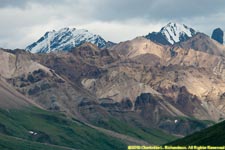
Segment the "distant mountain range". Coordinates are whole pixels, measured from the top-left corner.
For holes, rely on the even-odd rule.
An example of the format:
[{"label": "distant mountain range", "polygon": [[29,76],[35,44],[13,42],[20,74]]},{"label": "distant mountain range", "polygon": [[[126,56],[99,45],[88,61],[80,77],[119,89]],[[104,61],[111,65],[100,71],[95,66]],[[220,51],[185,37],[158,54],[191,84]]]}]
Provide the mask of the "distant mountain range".
[{"label": "distant mountain range", "polygon": [[[30,52],[33,53],[47,53],[55,51],[70,51],[75,47],[77,47],[81,45],[86,42],[90,42],[90,43],[94,44],[100,48],[109,48],[116,44],[110,41],[107,42],[99,35],[91,33],[87,30],[83,29],[69,28],[63,28],[58,31],[53,30],[53,31],[46,32],[40,39],[26,47],[25,49]],[[164,45],[173,45],[187,40],[197,34],[197,33],[194,29],[183,24],[176,23],[172,22],[169,23],[160,29],[162,30],[158,32],[154,32],[150,33],[144,37],[156,43],[158,43]],[[215,29],[212,35],[212,38],[222,44],[223,44],[224,39],[223,37],[224,35],[222,30],[218,28],[219,29]]]}]

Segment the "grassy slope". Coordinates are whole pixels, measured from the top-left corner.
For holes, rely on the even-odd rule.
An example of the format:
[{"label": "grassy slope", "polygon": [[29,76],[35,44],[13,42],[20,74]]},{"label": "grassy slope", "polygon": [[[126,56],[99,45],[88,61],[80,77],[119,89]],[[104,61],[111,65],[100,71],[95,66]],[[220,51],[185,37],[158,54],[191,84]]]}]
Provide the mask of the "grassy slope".
[{"label": "grassy slope", "polygon": [[[43,145],[40,143],[46,143],[79,149],[90,149],[90,147],[93,149],[126,149],[126,144],[120,140],[110,137],[96,130],[89,127],[78,121],[72,121],[68,119],[63,115],[55,112],[50,112],[42,110],[35,108],[27,108],[22,110],[4,110],[0,109],[0,134],[0,149],[15,149],[25,149],[23,148],[32,145],[33,150],[40,149],[50,149],[53,147],[51,145]],[[134,126],[111,117],[108,121],[105,122],[95,123],[99,126],[127,135],[144,140],[150,143],[157,145],[166,143],[176,139],[177,138],[159,130],[152,128],[144,128],[138,125]],[[33,131],[39,133],[36,135],[31,135],[28,131]],[[12,137],[18,137],[26,140],[25,141],[21,141]],[[57,150],[62,148],[56,147],[52,148]],[[172,143],[173,145],[177,145],[177,143]],[[3,137],[8,134],[7,138]],[[198,141],[194,139],[194,143]],[[199,136],[195,137],[199,139]],[[186,146],[186,143],[182,144]],[[202,146],[202,143],[198,144]],[[192,143],[190,145],[196,144]]]},{"label": "grassy slope", "polygon": [[162,144],[163,144],[176,139],[176,137],[166,133],[160,130],[153,128],[144,128],[141,126],[136,125],[136,126],[131,125],[114,118],[111,118],[107,121],[95,123],[96,125],[113,131],[127,135],[132,136],[132,137],[141,139],[148,142],[149,143],[157,145]]},{"label": "grassy slope", "polygon": [[[126,149],[126,145],[123,142],[116,139],[108,136],[97,131],[79,122],[75,122],[65,118],[66,117],[58,113],[53,113],[34,108],[29,108],[22,110],[0,110],[0,133],[8,135],[25,139],[30,141],[34,141],[43,143],[47,143],[69,147],[80,149],[96,149]],[[1,147],[8,147],[12,146],[9,140],[8,142],[1,142]],[[37,135],[31,135],[28,131],[33,131],[37,133]],[[15,142],[15,149],[23,148],[16,146],[17,142]],[[25,144],[20,145],[22,146]]]},{"label": "grassy slope", "polygon": [[201,131],[188,136],[181,139],[180,139],[165,145],[196,145],[209,146],[207,145],[216,146],[221,146],[225,144],[225,121],[219,123]]},{"label": "grassy slope", "polygon": [[42,143],[34,142],[17,138],[11,136],[3,135],[5,134],[0,134],[0,149],[3,150],[29,150],[27,149],[32,150],[41,150],[45,149],[52,150],[73,150],[70,148],[65,148],[57,146],[44,144]]}]

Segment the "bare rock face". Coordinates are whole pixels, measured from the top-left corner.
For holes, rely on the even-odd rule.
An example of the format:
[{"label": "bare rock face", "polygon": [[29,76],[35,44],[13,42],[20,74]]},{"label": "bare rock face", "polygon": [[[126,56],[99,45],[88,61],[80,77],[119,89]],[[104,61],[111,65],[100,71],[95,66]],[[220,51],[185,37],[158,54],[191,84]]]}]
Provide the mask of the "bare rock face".
[{"label": "bare rock face", "polygon": [[216,28],[215,30],[214,28],[211,38],[215,40],[221,44],[225,43],[224,42],[224,38],[223,40],[224,36],[224,33],[222,29],[220,28]]},{"label": "bare rock face", "polygon": [[210,38],[210,37],[203,33],[198,33],[191,38],[186,41],[180,43],[175,45],[181,47],[187,50],[190,49],[197,50],[195,51],[200,51],[213,55],[221,56],[225,56],[224,54],[225,50],[225,46]]},{"label": "bare rock face", "polygon": [[153,106],[154,108],[157,103],[157,100],[149,93],[141,93],[141,95],[137,97],[136,101],[135,102],[135,109],[140,109],[144,107],[150,106],[151,104],[152,108]]}]

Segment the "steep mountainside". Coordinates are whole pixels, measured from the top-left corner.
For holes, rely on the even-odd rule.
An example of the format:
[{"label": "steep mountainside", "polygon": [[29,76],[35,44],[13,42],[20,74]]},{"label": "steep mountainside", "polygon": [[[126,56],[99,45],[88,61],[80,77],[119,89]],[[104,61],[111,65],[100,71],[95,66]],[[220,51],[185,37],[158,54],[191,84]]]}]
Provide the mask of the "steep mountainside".
[{"label": "steep mountainside", "polygon": [[193,134],[188,136],[181,139],[180,139],[165,145],[182,145],[186,146],[190,145],[205,146],[224,146],[225,140],[225,122],[222,122],[203,130],[199,132],[197,132]]},{"label": "steep mountainside", "polygon": [[171,22],[165,26],[158,32],[154,32],[150,33],[144,37],[146,37],[146,38],[151,40],[151,41],[165,45],[172,45],[179,42],[185,41],[197,33],[196,32],[194,29],[190,28],[183,24],[180,24]]},{"label": "steep mountainside", "polygon": [[[133,77],[140,82],[144,82],[150,84],[154,90],[154,86],[158,92],[171,96],[171,94],[175,92],[174,86],[180,87],[185,86],[189,92],[196,96],[204,101],[208,101],[209,100],[215,104],[206,104],[212,106],[217,105],[213,108],[216,113],[218,108],[224,112],[223,107],[220,100],[222,96],[224,90],[224,56],[212,55],[209,53],[198,50],[188,49],[184,49],[177,47],[162,47],[158,46],[158,49],[154,48],[152,51],[150,48],[145,49],[145,53],[141,53],[135,56],[134,60],[145,65],[145,71],[148,67],[150,68],[154,68],[145,73],[143,68],[129,76]],[[139,49],[132,44],[137,42],[137,38],[132,41],[129,41],[130,45],[125,42],[117,45],[121,46],[116,47],[114,51],[122,52],[125,51],[124,55],[128,54],[129,52],[134,50],[138,51],[143,51],[143,47],[140,46]],[[149,45],[151,42],[144,40],[139,40],[139,45]],[[218,48],[219,52],[223,50]],[[158,53],[156,56],[155,49]],[[154,80],[150,79],[155,76]],[[127,47],[126,51],[123,47]],[[219,118],[220,115],[215,115]],[[154,63],[151,61],[154,60]],[[205,108],[206,110],[209,108]],[[215,42],[211,40],[214,43]],[[216,48],[215,51],[216,54]]]},{"label": "steep mountainside", "polygon": [[[59,88],[59,84],[66,92],[65,82],[61,77],[48,68],[38,63],[33,61],[29,57],[32,55],[19,51],[12,51],[0,50],[0,57],[3,58],[1,64],[1,68],[6,68],[1,70],[0,83],[0,142],[0,149],[20,150],[29,149],[31,148],[35,150],[42,149],[70,150],[75,149],[95,149],[125,149],[127,144],[135,143],[140,144],[135,138],[129,138],[129,136],[121,135],[115,135],[106,131],[101,131],[101,128],[98,129],[93,126],[84,123],[80,120],[76,120],[77,115],[70,115],[66,112],[62,114],[63,110],[61,109],[66,104],[62,105],[60,102],[65,101],[69,101],[66,97],[62,97],[62,101],[56,98],[54,100],[54,95],[55,91],[63,96],[59,91],[63,90]],[[49,100],[46,93],[52,96]],[[46,104],[50,99],[51,105]],[[45,108],[54,112],[44,110]],[[55,111],[61,111],[61,114]],[[97,141],[93,141],[93,139],[97,139]],[[50,90],[56,90],[53,92]]]},{"label": "steep mountainside", "polygon": [[[18,74],[14,74],[10,76],[2,76],[2,78],[8,82],[15,89],[27,97],[33,100],[37,104],[41,106],[41,108],[53,111],[63,112],[66,116],[74,118],[101,132],[117,139],[125,140],[126,143],[131,144],[146,144],[150,143],[155,144],[161,144],[175,139],[175,136],[169,134],[161,130],[155,126],[148,126],[146,125],[140,128],[138,126],[135,122],[131,123],[133,119],[139,119],[142,123],[142,118],[137,114],[128,110],[126,114],[119,112],[116,116],[110,112],[110,108],[104,105],[96,95],[82,86],[81,79],[84,77],[97,78],[104,74],[107,70],[100,66],[112,63],[119,59],[118,55],[105,49],[106,50],[101,50],[93,44],[88,43],[74,49],[71,53],[58,53],[34,55],[32,54],[20,51],[14,51],[4,52],[19,63],[13,63],[9,65],[13,72],[19,72]],[[122,111],[126,108],[127,103],[122,102],[118,108]],[[26,70],[27,66],[26,65],[22,66],[19,64],[25,64],[29,61],[29,65],[39,64],[35,67],[31,67]],[[44,68],[38,61],[46,65]],[[117,108],[113,108],[114,112],[117,112]],[[126,123],[125,118],[131,120]],[[19,71],[24,69],[24,73]],[[144,131],[148,129],[148,133]],[[17,65],[21,67],[16,68]],[[117,117],[118,114],[121,117]],[[204,123],[203,126],[207,126]]]},{"label": "steep mountainside", "polygon": [[219,43],[212,39],[208,36],[202,33],[199,33],[197,34],[188,40],[177,44],[174,46],[178,46],[181,47],[185,49],[193,49],[199,51],[200,51],[214,55],[223,56],[225,56],[225,46]]},{"label": "steep mountainside", "polygon": [[40,107],[40,106],[36,104],[31,100],[27,98],[10,86],[4,79],[0,79],[0,96],[1,94],[0,101],[0,108],[9,108],[22,108],[35,105],[36,107]]},{"label": "steep mountainside", "polygon": [[98,35],[93,34],[88,31],[89,30],[70,28],[63,28],[58,31],[52,30],[54,31],[46,32],[44,36],[42,37],[37,41],[30,45],[26,47],[26,50],[32,53],[48,53],[54,51],[69,51],[73,48],[79,46],[84,43],[86,42],[90,42],[96,45],[101,48],[106,46],[106,42],[103,38]]},{"label": "steep mountainside", "polygon": [[[204,120],[217,120],[224,115],[210,102],[203,104],[201,97],[195,97],[196,86],[191,84],[188,79],[185,83],[181,82],[183,78],[198,80],[199,74],[209,76],[207,71],[196,70],[194,75],[183,73],[188,71],[193,72],[194,68],[192,66],[184,68],[180,67],[176,64],[170,65],[169,61],[176,60],[169,50],[150,41],[143,38],[138,38],[131,41],[121,43],[110,50],[101,50],[91,44],[85,44],[75,49],[69,53],[65,53],[44,55],[40,55],[34,58],[41,63],[55,70],[57,74],[65,77],[72,82],[87,91],[90,95],[94,95],[96,99],[95,103],[83,103],[78,106],[84,117],[91,122],[97,125],[103,126],[105,128],[115,128],[108,124],[108,120],[104,116],[98,117],[88,111],[82,112],[85,107],[91,107],[99,105],[101,109],[107,111],[103,113],[114,116],[121,121],[129,122],[130,125],[135,126],[139,124],[144,128],[149,128],[152,123],[152,127],[162,129],[168,132],[185,135],[192,132],[198,128],[205,128],[205,123],[190,119],[193,117]],[[145,58],[157,58],[158,63],[154,63],[138,59]],[[158,48],[163,53],[159,53],[155,48],[151,48],[152,45]],[[183,109],[182,105],[186,105],[187,109]],[[174,74],[174,70],[178,70],[177,74]],[[137,122],[132,122],[133,119],[138,120]],[[211,90],[210,85],[206,90]],[[202,83],[205,81],[201,80],[198,82]],[[187,129],[184,131],[180,129],[185,128]],[[210,111],[205,108],[209,107]],[[183,57],[181,54],[179,57]],[[168,71],[170,75],[168,77]]]}]

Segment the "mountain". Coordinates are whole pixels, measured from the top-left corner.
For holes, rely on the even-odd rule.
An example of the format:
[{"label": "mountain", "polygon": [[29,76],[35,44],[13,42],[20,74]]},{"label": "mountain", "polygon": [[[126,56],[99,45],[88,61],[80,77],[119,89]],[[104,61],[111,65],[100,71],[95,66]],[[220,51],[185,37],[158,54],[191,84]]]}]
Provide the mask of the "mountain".
[{"label": "mountain", "polygon": [[[164,132],[170,133],[173,136],[178,134],[183,136],[208,126],[209,124],[202,120],[210,120],[215,122],[224,117],[224,108],[221,102],[224,98],[223,93],[225,85],[223,75],[220,71],[223,71],[223,59],[219,56],[191,49],[187,50],[179,47],[171,47],[160,45],[143,37],[139,37],[132,40],[119,43],[113,46],[109,49],[102,49],[91,43],[85,43],[80,46],[73,49],[68,53],[31,54],[30,58],[35,62],[47,67],[50,72],[57,75],[41,76],[42,71],[31,71],[29,78],[28,75],[16,77],[12,77],[8,80],[10,84],[23,94],[31,98],[46,109],[53,111],[61,111],[94,125],[103,128],[124,134],[129,133],[129,137],[138,138],[140,135],[142,140],[155,144],[159,144],[168,141],[168,139],[163,139],[162,136],[169,137]],[[156,136],[152,135],[153,127],[157,132]],[[147,137],[155,138],[156,140],[150,142]],[[16,56],[19,58],[25,55],[20,53]],[[150,131],[145,134],[144,130]],[[135,129],[135,133],[131,132]]]},{"label": "mountain", "polygon": [[[68,106],[74,106],[74,103],[78,104],[78,110],[82,111],[82,116],[93,124],[122,133],[127,133],[123,130],[118,129],[118,123],[122,124],[125,122],[134,127],[141,126],[143,130],[154,128],[174,134],[178,134],[185,135],[207,126],[203,120],[211,120],[216,121],[224,116],[220,112],[213,103],[218,101],[204,102],[210,100],[210,96],[219,96],[214,98],[219,101],[224,86],[223,80],[214,75],[207,70],[199,69],[202,67],[210,67],[205,60],[209,60],[215,64],[221,60],[216,57],[211,59],[209,54],[201,53],[207,55],[200,60],[192,59],[199,55],[198,51],[191,50],[189,55],[185,55],[186,49],[173,49],[173,51],[144,38],[140,37],[130,41],[122,42],[114,46],[109,50],[99,48],[90,43],[86,43],[72,50],[71,53],[56,53],[41,55],[35,55],[37,61],[53,70],[61,76],[80,88],[80,93],[86,91],[86,95],[75,96],[79,93],[70,93],[72,97],[73,103],[65,105],[62,101],[59,106],[65,106],[72,112],[77,109]],[[217,87],[211,95],[212,87]],[[199,62],[199,67],[192,67]],[[174,124],[174,120],[179,120],[179,123]],[[82,101],[80,96],[87,97]],[[212,78],[219,81],[213,83]],[[198,120],[191,120],[194,116]],[[209,97],[204,97],[207,92]],[[142,139],[148,140],[145,136]],[[192,85],[192,80],[196,82]],[[131,120],[137,120],[135,123]],[[131,127],[127,127],[126,131]],[[208,76],[212,77],[209,80]],[[79,98],[79,101],[74,100]],[[158,139],[157,141],[163,142]]]},{"label": "mountain", "polygon": [[[0,71],[0,92],[1,96],[0,101],[1,106],[0,107],[0,139],[1,137],[0,147],[4,149],[6,147],[9,149],[26,149],[25,146],[35,146],[34,149],[51,147],[55,147],[57,149],[73,149],[70,147],[81,149],[88,149],[88,147],[94,149],[121,149],[125,149],[127,144],[141,144],[148,143],[143,140],[125,134],[121,134],[89,124],[80,114],[81,112],[86,110],[89,104],[93,104],[92,109],[96,113],[90,112],[93,115],[97,117],[105,116],[110,117],[105,110],[98,105],[94,96],[90,96],[83,88],[72,84],[66,77],[62,78],[53,70],[40,64],[39,62],[33,60],[34,55],[27,52],[18,50],[12,51],[4,50],[0,49],[0,56],[1,60]],[[80,49],[81,52],[85,53],[87,48],[87,54],[89,53],[88,48],[94,48],[93,53],[94,54],[101,50],[96,46],[86,42]],[[107,52],[103,49],[103,53],[97,53],[101,56],[107,56]],[[123,126],[130,127],[125,122],[119,129],[123,127]],[[89,68],[80,73],[91,71]],[[167,134],[159,132],[163,137]],[[68,62],[74,61],[67,57]],[[90,139],[99,139],[99,141],[94,141]],[[174,136],[170,136],[166,141],[170,141],[169,139]],[[137,128],[130,128],[132,129],[136,132]],[[138,131],[137,134],[143,134]],[[75,51],[79,53],[79,49]],[[89,112],[83,113],[88,114]]]},{"label": "mountain", "polygon": [[155,55],[156,56],[161,57],[164,48],[161,46],[151,41],[146,39],[146,38],[141,37],[137,37],[137,38],[128,41],[122,42],[110,48],[112,51],[114,50],[119,54],[128,58],[132,58],[142,54],[150,53]]},{"label": "mountain", "polygon": [[221,56],[225,56],[225,46],[221,44],[210,38],[210,37],[203,33],[197,33],[197,34],[185,41],[178,43],[173,46],[177,47],[175,46],[181,47],[187,50],[188,49],[193,49],[197,51],[200,51],[214,55]]},{"label": "mountain", "polygon": [[214,28],[211,38],[215,40],[221,44],[224,44],[225,39],[223,38],[225,37],[224,32],[222,29],[218,28],[216,28],[215,30]]},{"label": "mountain", "polygon": [[63,28],[58,31],[52,30],[54,31],[47,32],[37,41],[30,45],[26,47],[26,50],[32,53],[48,53],[54,51],[69,51],[73,48],[81,45],[86,42],[88,42],[92,43],[96,45],[100,48],[105,47],[107,43],[106,42],[101,36],[91,33],[87,30],[83,29],[69,28]]},{"label": "mountain", "polygon": [[[111,64],[120,59],[117,54],[106,49],[99,49],[96,45],[89,43],[85,43],[78,47],[74,48],[71,52],[67,53],[32,54],[30,53],[18,50],[12,51],[2,51],[5,53],[0,53],[0,57],[2,58],[1,68],[5,68],[2,66],[8,66],[4,69],[0,70],[1,76],[13,90],[10,91],[15,92],[15,89],[24,96],[30,99],[42,109],[55,112],[60,112],[69,117],[75,118],[81,122],[91,127],[96,129],[100,132],[114,138],[122,140],[129,144],[138,144],[136,145],[152,143],[155,144],[160,144],[168,142],[177,137],[171,135],[160,129],[157,129],[153,126],[146,126],[139,128],[133,121],[126,122],[122,117],[129,119],[136,118],[140,118],[140,122],[142,121],[141,117],[137,114],[130,112],[130,101],[124,101],[115,103],[114,99],[111,104],[109,99],[105,99],[97,96],[83,86],[88,86],[90,81],[85,79],[92,78],[98,78],[105,74],[107,70],[103,69],[107,64]],[[119,117],[110,111],[115,112],[119,109]],[[85,145],[92,146],[88,140]],[[57,126],[57,124],[52,123],[52,127]],[[148,133],[144,131],[148,129]],[[153,141],[149,139],[156,139]],[[47,134],[51,137],[54,136]],[[74,146],[77,144],[71,144]],[[138,85],[137,81],[135,84]],[[123,115],[123,110],[125,114]]]},{"label": "mountain", "polygon": [[[32,54],[20,50],[10,51],[0,49],[0,96],[0,149],[20,150],[29,149],[31,146],[33,150],[44,149],[68,150],[77,149],[97,149],[126,149],[128,143],[134,143],[135,139],[130,138],[127,136],[118,135],[114,136],[102,131],[80,121],[75,119],[75,116],[71,117],[67,116],[66,113],[62,114],[64,110],[60,103],[59,97],[54,97],[57,92],[50,92],[53,90],[66,91],[65,84],[70,85],[52,70],[34,61],[30,58]],[[64,100],[68,102],[68,99],[62,93],[58,95]],[[48,96],[50,96],[51,105],[48,105]],[[71,88],[68,92],[74,93],[75,89]],[[61,85],[63,89],[58,89]],[[93,141],[93,139],[98,139],[97,141]],[[62,112],[55,112],[59,110]],[[41,98],[43,95],[44,99]]]},{"label": "mountain", "polygon": [[14,109],[23,108],[27,107],[32,106],[34,105],[37,107],[41,107],[38,105],[37,104],[36,106],[34,102],[20,93],[10,86],[7,82],[2,79],[0,79],[0,96],[1,94],[0,103],[0,110],[1,108]]},{"label": "mountain", "polygon": [[[213,82],[213,80],[222,79],[221,82],[225,79],[223,73],[225,64],[224,63],[224,57],[219,54],[220,51],[222,53],[223,49],[218,49],[214,53],[218,53],[218,55],[205,52],[204,49],[200,50],[195,50],[190,48],[186,49],[179,47],[165,47],[162,45],[158,45],[153,42],[144,38],[137,38],[130,41],[122,42],[112,48],[112,51],[115,51],[119,53],[121,57],[126,57],[122,59],[131,60],[126,62],[127,66],[123,62],[123,71],[128,77],[135,78],[136,81],[140,82],[145,85],[145,89],[149,84],[151,88],[151,92],[153,93],[152,89],[168,98],[181,100],[179,96],[179,90],[185,87],[186,95],[194,95],[198,97],[200,103],[190,104],[192,109],[188,110],[182,109],[180,107],[179,111],[185,114],[191,114],[197,117],[201,117],[205,118],[220,118],[220,113],[218,113],[218,109],[219,105],[223,105],[220,100],[221,93],[224,89],[223,86],[219,86],[217,82]],[[206,99],[214,99],[213,103],[213,107],[214,113],[209,112],[207,108],[201,108],[206,106],[202,103],[205,103]],[[212,43],[216,43],[215,47],[216,46],[221,45],[209,38]],[[115,93],[116,100],[120,96],[119,92]],[[137,91],[127,92],[123,91],[123,96],[125,92],[134,94]],[[208,77],[210,72],[212,78]],[[151,70],[147,71],[148,66]],[[129,90],[128,87],[123,89]],[[122,85],[130,85],[124,83]],[[175,87],[179,87],[176,91]],[[177,72],[174,75],[173,71]],[[114,89],[111,86],[110,90]],[[220,96],[216,97],[217,93]],[[218,74],[221,77],[217,77]],[[102,86],[106,88],[108,86]],[[150,92],[150,89],[146,90]],[[104,94],[107,94],[106,90]],[[199,43],[201,40],[199,38]],[[199,68],[204,68],[203,70]],[[190,110],[195,110],[193,112]],[[122,68],[120,65],[120,69]],[[144,69],[140,69],[143,67]],[[212,80],[210,79],[215,78]],[[208,113],[204,112],[207,111]]]},{"label": "mountain", "polygon": [[184,41],[188,39],[197,33],[196,32],[194,29],[190,28],[183,24],[180,24],[171,22],[166,25],[167,26],[162,27],[160,31],[158,32],[154,32],[150,33],[144,37],[146,37],[146,38],[151,40],[151,41],[165,45],[172,45],[176,43]]},{"label": "mountain", "polygon": [[173,145],[178,146],[176,145],[185,146],[191,145],[202,146],[224,146],[225,140],[225,129],[224,131],[225,125],[225,121],[224,121],[220,123],[219,123],[201,131],[188,136],[177,140],[167,144],[165,145]]}]

